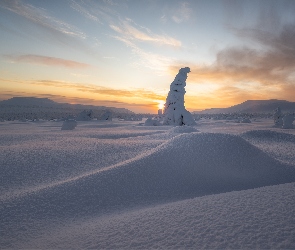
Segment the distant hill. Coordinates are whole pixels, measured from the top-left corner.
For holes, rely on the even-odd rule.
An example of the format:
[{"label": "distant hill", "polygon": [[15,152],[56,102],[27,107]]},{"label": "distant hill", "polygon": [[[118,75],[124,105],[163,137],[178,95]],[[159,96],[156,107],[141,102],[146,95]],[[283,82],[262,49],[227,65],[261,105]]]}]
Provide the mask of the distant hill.
[{"label": "distant hill", "polygon": [[232,106],[228,108],[216,108],[208,109],[198,112],[193,112],[196,114],[209,114],[228,113],[273,113],[274,110],[278,107],[280,107],[283,113],[291,112],[291,113],[295,112],[295,102],[291,102],[283,100],[280,100],[273,99],[269,100],[249,100],[237,105]]},{"label": "distant hill", "polygon": [[84,110],[92,110],[95,117],[99,118],[101,116],[107,111],[111,111],[114,117],[118,117],[134,115],[134,112],[124,108],[119,108],[102,106],[86,105],[78,104],[58,103],[51,100],[47,98],[25,97],[14,97],[8,100],[0,101],[0,119],[4,120],[35,119],[57,119],[64,118],[70,115],[76,116],[77,115]]},{"label": "distant hill", "polygon": [[62,108],[66,108],[83,109],[96,109],[103,110],[107,109],[112,111],[114,112],[131,114],[135,113],[125,108],[119,108],[102,106],[86,105],[78,104],[58,103],[53,101],[48,98],[25,97],[24,97],[14,97],[8,100],[0,101],[0,106],[13,106],[34,107],[47,107]]},{"label": "distant hill", "polygon": [[0,105],[13,106],[40,106],[47,107],[54,106],[59,103],[57,103],[47,98],[43,98],[27,97],[14,97],[8,100],[0,101]]}]

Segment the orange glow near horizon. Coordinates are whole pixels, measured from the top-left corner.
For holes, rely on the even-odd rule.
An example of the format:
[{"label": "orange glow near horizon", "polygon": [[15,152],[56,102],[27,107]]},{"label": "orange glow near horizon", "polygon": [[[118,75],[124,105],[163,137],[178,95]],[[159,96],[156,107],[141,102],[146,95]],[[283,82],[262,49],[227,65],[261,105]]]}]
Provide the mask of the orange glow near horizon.
[{"label": "orange glow near horizon", "polygon": [[[127,89],[104,87],[98,85],[67,81],[47,80],[39,80],[17,79],[7,77],[0,79],[0,100],[6,100],[13,97],[31,97],[48,98],[54,101],[62,103],[70,103],[121,108],[125,108],[136,113],[147,113],[156,114],[159,109],[163,110],[165,102],[166,94],[162,91],[156,92],[155,90],[139,88]],[[247,100],[256,100],[279,99],[278,95],[283,96],[278,88],[271,91],[258,92],[248,88],[246,90],[232,86],[214,87],[212,84],[210,88],[204,86],[204,84],[200,84],[195,87],[195,83],[188,83],[187,92],[185,96],[185,106],[187,110],[192,111],[214,108],[226,108],[243,102]],[[293,93],[294,90],[290,89],[287,93]],[[290,98],[285,98],[287,100],[293,101]]]}]

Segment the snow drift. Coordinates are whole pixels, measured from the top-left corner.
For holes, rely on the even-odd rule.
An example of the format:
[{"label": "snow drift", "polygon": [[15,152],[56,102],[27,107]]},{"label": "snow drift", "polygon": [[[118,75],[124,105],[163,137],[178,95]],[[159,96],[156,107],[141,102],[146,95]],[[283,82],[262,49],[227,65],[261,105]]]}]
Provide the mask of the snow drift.
[{"label": "snow drift", "polygon": [[[28,231],[30,221],[55,220],[72,219],[78,217],[97,215],[119,209],[137,206],[168,202],[212,194],[253,188],[295,181],[295,169],[286,164],[281,163],[273,159],[240,137],[226,134],[194,133],[186,133],[177,136],[145,154],[128,161],[102,169],[89,174],[63,181],[58,185],[42,189],[17,199],[4,202],[4,206],[0,207],[1,221],[4,228],[14,227],[18,229],[15,233],[25,227]],[[14,237],[9,230],[1,231],[2,239]]]},{"label": "snow drift", "polygon": [[20,245],[21,248],[42,248],[46,247],[52,249],[73,247],[80,249],[86,248],[91,249],[294,249],[295,241],[294,218],[295,196],[294,190],[295,183],[286,184],[207,196],[195,198],[127,212],[110,216],[94,218],[80,221],[74,225],[63,225],[59,228],[47,231],[37,238]]},{"label": "snow drift", "polygon": [[0,132],[1,137],[0,166],[2,174],[0,204],[0,248],[123,248],[127,249],[168,248],[252,248],[295,248],[294,212],[295,131],[273,127],[273,120],[261,120],[246,124],[201,119],[196,127],[188,126],[173,127],[169,126],[139,126],[138,122],[114,121],[93,121],[81,122],[75,131],[60,131],[61,122],[43,122],[25,123],[3,122]]}]

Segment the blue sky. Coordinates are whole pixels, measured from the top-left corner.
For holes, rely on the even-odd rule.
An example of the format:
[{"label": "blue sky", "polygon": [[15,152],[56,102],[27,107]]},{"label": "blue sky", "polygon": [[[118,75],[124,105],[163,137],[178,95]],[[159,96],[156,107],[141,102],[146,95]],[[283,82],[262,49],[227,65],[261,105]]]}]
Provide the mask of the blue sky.
[{"label": "blue sky", "polygon": [[188,75],[185,99],[187,109],[194,110],[217,107],[226,107],[240,103],[249,99],[284,99],[295,102],[295,1],[272,1],[210,0],[204,1],[148,0],[62,0],[40,1],[0,0],[0,99],[4,100],[16,96],[25,96],[48,97],[59,102],[64,102],[124,107],[136,112],[156,112],[159,103],[164,102],[172,82],[179,68],[189,66],[192,72]]}]

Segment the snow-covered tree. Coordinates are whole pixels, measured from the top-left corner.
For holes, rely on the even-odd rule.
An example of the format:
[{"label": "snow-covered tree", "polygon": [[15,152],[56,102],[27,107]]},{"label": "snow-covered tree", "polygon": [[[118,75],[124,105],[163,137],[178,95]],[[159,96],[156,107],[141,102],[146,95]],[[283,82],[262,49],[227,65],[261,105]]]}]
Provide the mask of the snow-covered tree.
[{"label": "snow-covered tree", "polygon": [[72,120],[65,120],[62,125],[61,130],[71,130],[75,129],[76,125],[77,127],[77,123],[76,121],[71,119]]},{"label": "snow-covered tree", "polygon": [[295,119],[295,118],[294,114],[287,114],[282,118],[283,122],[282,128],[285,129],[292,129],[293,127],[293,122]]},{"label": "snow-covered tree", "polygon": [[274,119],[274,122],[275,126],[281,127],[283,124],[283,119],[282,121],[283,115],[281,111],[281,109],[279,106],[278,108],[274,110],[274,117],[273,115]]},{"label": "snow-covered tree", "polygon": [[93,111],[91,110],[84,110],[77,116],[76,120],[79,121],[88,121],[92,120],[93,116]]},{"label": "snow-covered tree", "polygon": [[185,90],[187,75],[190,71],[190,67],[186,67],[180,69],[174,80],[170,86],[170,90],[167,96],[163,114],[164,118],[163,125],[174,125],[178,126],[187,125],[194,125],[196,124],[190,112],[185,109],[184,102],[184,96],[186,92]]},{"label": "snow-covered tree", "polygon": [[108,110],[104,112],[100,119],[101,120],[105,120],[112,121],[112,112]]},{"label": "snow-covered tree", "polygon": [[161,125],[159,120],[154,118],[149,118],[145,121],[144,125],[147,126],[160,126]]}]

